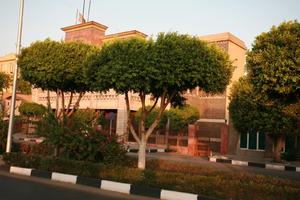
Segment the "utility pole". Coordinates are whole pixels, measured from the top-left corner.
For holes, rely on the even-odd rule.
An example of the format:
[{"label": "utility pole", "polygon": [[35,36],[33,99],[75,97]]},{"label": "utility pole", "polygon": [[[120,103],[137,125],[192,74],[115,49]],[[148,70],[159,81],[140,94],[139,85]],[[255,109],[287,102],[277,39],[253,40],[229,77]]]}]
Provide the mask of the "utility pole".
[{"label": "utility pole", "polygon": [[23,17],[24,4],[24,0],[20,0],[19,20],[17,39],[16,56],[16,64],[14,69],[13,84],[13,88],[11,101],[10,106],[10,114],[8,132],[7,138],[6,153],[10,153],[11,151],[12,138],[13,126],[13,121],[15,113],[16,92],[16,88],[18,71],[18,65],[17,63],[19,54],[20,54],[21,43],[22,35]]}]

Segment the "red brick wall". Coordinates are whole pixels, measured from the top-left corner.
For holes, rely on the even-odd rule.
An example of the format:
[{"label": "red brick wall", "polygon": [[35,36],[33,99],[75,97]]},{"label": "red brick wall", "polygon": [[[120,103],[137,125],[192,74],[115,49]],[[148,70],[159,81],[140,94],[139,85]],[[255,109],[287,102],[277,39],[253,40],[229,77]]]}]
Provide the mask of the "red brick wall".
[{"label": "red brick wall", "polygon": [[65,41],[81,41],[85,43],[100,46],[102,45],[102,38],[104,37],[105,33],[105,32],[98,29],[92,27],[88,27],[88,28],[66,32],[65,39]]}]

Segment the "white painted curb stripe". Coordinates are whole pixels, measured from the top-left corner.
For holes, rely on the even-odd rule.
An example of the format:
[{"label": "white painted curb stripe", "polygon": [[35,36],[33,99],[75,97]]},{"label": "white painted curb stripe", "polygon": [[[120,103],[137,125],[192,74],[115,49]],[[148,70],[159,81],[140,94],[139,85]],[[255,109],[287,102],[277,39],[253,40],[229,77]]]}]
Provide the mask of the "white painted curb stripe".
[{"label": "white painted curb stripe", "polygon": [[296,167],[296,172],[300,172],[300,167]]},{"label": "white painted curb stripe", "polygon": [[13,173],[23,175],[30,176],[31,174],[32,169],[28,168],[23,168],[11,166],[10,169],[10,173]]},{"label": "white painted curb stripe", "polygon": [[209,157],[209,161],[214,162],[216,162],[217,158],[213,157]]},{"label": "white painted curb stripe", "polygon": [[123,193],[129,194],[130,192],[130,184],[117,182],[110,181],[104,180],[102,180],[101,183],[101,189],[112,191]]},{"label": "white painted curb stripe", "polygon": [[194,194],[180,192],[165,190],[161,190],[161,199],[174,200],[196,200],[198,199],[198,195]]},{"label": "white painted curb stripe", "polygon": [[159,153],[164,152],[165,152],[165,149],[157,149],[157,152],[161,152]]},{"label": "white painted curb stripe", "polygon": [[232,165],[246,166],[248,166],[248,162],[244,161],[234,160],[232,160]]},{"label": "white painted curb stripe", "polygon": [[65,174],[54,172],[53,171],[51,179],[57,181],[66,182],[76,184],[77,176],[73,175]]},{"label": "white painted curb stripe", "polygon": [[264,168],[268,169],[279,170],[284,171],[285,170],[285,166],[280,165],[266,164],[266,167]]}]

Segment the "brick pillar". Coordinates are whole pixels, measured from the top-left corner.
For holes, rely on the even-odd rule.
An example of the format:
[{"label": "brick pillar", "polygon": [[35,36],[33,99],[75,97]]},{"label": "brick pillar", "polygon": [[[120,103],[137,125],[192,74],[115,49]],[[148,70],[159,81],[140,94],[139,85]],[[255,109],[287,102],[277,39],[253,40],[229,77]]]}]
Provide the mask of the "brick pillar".
[{"label": "brick pillar", "polygon": [[198,151],[197,146],[197,141],[196,126],[195,124],[192,124],[188,125],[188,154],[194,156],[196,156]]},{"label": "brick pillar", "polygon": [[228,137],[229,139],[228,131],[229,129],[227,124],[223,124],[225,125],[222,125],[221,130],[221,144],[220,151],[222,152],[219,152],[223,155],[228,153]]}]

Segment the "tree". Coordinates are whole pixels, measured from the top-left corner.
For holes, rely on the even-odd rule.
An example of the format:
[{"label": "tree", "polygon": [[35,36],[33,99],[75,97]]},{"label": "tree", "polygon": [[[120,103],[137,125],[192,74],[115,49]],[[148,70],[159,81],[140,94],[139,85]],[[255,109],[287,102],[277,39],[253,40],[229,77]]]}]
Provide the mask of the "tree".
[{"label": "tree", "polygon": [[0,88],[1,90],[5,89],[9,87],[11,82],[11,77],[7,74],[3,72],[0,72]]},{"label": "tree", "polygon": [[[192,89],[198,86],[206,92],[215,93],[223,92],[229,82],[233,68],[226,54],[214,46],[210,46],[196,38],[185,35],[180,35],[176,33],[169,33],[167,34],[159,34],[155,42],[151,40],[147,41],[134,38],[115,42],[111,44],[104,46],[100,52],[92,58],[90,76],[93,80],[93,88],[100,91],[107,90],[111,88],[121,94],[125,94],[128,120],[128,126],[133,136],[139,145],[138,162],[138,168],[145,169],[145,152],[147,141],[150,135],[157,126],[168,104],[172,102],[176,96],[180,95],[188,89]],[[135,130],[131,122],[129,92],[133,92],[139,95],[141,103],[141,117],[138,130]],[[151,125],[147,129],[145,126],[146,119],[158,103],[159,112]],[[153,104],[148,110],[146,106],[146,95],[150,95],[155,99]]]},{"label": "tree", "polygon": [[261,93],[257,93],[253,86],[247,77],[242,77],[239,81],[235,83],[232,87],[230,98],[229,110],[232,121],[234,126],[240,133],[257,132],[265,133],[270,136],[273,140],[275,147],[273,156],[275,161],[280,162],[281,158],[280,152],[281,150],[279,144],[281,141],[281,137],[286,134],[293,134],[300,130],[297,129],[297,118],[288,114],[284,111],[285,105],[280,102],[273,100],[269,100],[265,95]]},{"label": "tree", "polygon": [[[27,81],[35,87],[45,90],[53,91],[57,93],[57,98],[58,100],[61,94],[61,112],[57,114],[58,117],[65,114],[70,116],[79,105],[81,99],[85,92],[89,91],[89,80],[86,74],[88,65],[86,63],[87,57],[97,50],[97,48],[86,44],[75,42],[70,42],[68,43],[52,41],[48,39],[44,41],[38,41],[23,49],[20,56],[19,55],[18,65],[21,69],[21,74],[24,80]],[[79,95],[73,109],[71,109],[71,105],[74,93],[78,93]],[[65,108],[65,95],[66,91],[70,93],[69,102]],[[50,101],[48,97],[48,103],[50,107]],[[55,107],[58,108],[58,103]]]},{"label": "tree", "polygon": [[[270,31],[257,36],[252,48],[247,55],[247,68],[249,71],[249,77],[256,93],[262,93],[266,95],[270,101],[274,100],[280,104],[285,105],[283,109],[287,113],[298,116],[299,130],[300,128],[300,116],[299,118],[300,102],[299,98],[300,96],[300,23],[296,20],[281,23],[279,26],[273,26]],[[273,131],[278,132],[274,126]],[[297,139],[297,134],[294,135]]]},{"label": "tree", "polygon": [[271,98],[280,99],[281,102],[294,103],[299,101],[300,93],[300,24],[297,20],[280,23],[279,27],[273,26],[270,31],[257,36],[252,48],[247,57],[247,68],[249,71],[249,76],[251,81],[255,87],[255,90],[266,94]]}]

